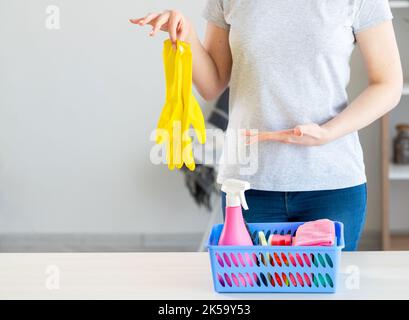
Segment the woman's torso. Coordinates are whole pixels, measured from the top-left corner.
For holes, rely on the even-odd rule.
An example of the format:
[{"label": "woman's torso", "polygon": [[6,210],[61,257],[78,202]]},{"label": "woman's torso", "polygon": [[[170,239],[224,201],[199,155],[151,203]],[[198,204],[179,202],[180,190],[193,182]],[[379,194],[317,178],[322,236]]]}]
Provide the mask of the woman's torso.
[{"label": "woman's torso", "polygon": [[[218,0],[219,7],[223,12],[223,21],[230,29],[230,43],[233,61],[230,89],[229,130],[219,173],[219,183],[228,178],[238,178],[250,181],[254,189],[278,191],[295,191],[318,190],[343,188],[361,184],[366,181],[362,152],[357,133],[353,133],[323,146],[313,147],[290,145],[273,142],[260,143],[248,159],[248,165],[230,160],[238,158],[226,155],[245,151],[242,143],[229,139],[230,133],[238,129],[256,129],[262,131],[270,131],[288,129],[300,124],[312,123],[323,124],[341,112],[348,105],[347,87],[350,76],[349,60],[355,45],[354,26],[356,27],[356,16],[362,8],[362,0],[259,0],[255,1],[243,0]],[[211,18],[217,16],[214,12],[206,15]]]}]

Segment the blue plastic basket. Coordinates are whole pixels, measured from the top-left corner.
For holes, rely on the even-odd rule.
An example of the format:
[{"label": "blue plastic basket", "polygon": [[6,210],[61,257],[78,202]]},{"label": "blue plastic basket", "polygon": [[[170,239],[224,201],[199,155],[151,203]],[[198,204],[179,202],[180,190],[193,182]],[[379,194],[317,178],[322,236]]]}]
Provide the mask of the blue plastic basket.
[{"label": "blue plastic basket", "polygon": [[336,241],[335,245],[330,247],[320,246],[262,246],[258,245],[258,231],[263,231],[268,239],[270,234],[289,234],[294,235],[301,222],[295,223],[248,223],[253,242],[257,245],[251,246],[217,246],[223,225],[219,224],[214,226],[210,235],[208,244],[214,287],[216,292],[281,292],[285,293],[294,292],[331,293],[336,292],[338,270],[339,270],[341,251],[344,246],[343,223],[335,222]]}]

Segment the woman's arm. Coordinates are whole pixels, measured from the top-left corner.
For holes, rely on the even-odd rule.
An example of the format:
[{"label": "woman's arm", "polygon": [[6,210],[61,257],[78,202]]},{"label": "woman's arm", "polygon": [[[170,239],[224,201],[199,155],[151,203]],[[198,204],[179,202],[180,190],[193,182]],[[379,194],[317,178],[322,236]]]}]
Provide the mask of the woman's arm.
[{"label": "woman's arm", "polygon": [[217,98],[226,88],[230,80],[232,61],[231,53],[228,39],[229,37],[229,31],[219,27],[212,23],[208,23],[204,44],[201,43],[191,23],[183,14],[176,10],[168,10],[161,13],[152,13],[142,18],[136,19],[131,19],[130,22],[142,26],[149,24],[153,27],[149,35],[153,36],[160,30],[164,31],[169,33],[170,38],[174,43],[178,40],[185,41],[190,43],[193,57],[193,81],[198,91],[205,100],[212,100]]},{"label": "woman's arm", "polygon": [[369,85],[347,108],[336,117],[323,126],[328,131],[329,139],[335,139],[349,133],[362,129],[384,115],[396,106],[399,102],[401,98],[403,82],[402,70],[399,53],[392,24],[390,21],[356,34],[357,44],[358,44],[367,68]]},{"label": "woman's arm", "polygon": [[399,102],[401,97],[403,82],[401,63],[392,23],[388,21],[377,26],[369,28],[356,34],[357,43],[361,52],[367,68],[369,83],[368,87],[346,108],[337,116],[326,123],[321,125],[315,124],[304,124],[292,129],[276,132],[265,132],[254,135],[248,134],[250,137],[249,143],[256,141],[269,140],[306,145],[321,145],[332,141],[343,136],[361,129],[367,126],[394,108]]},{"label": "woman's arm", "polygon": [[191,44],[192,53],[194,57],[193,62],[193,81],[198,91],[205,100],[213,100],[219,97],[226,88],[230,80],[232,65],[232,59],[229,42],[229,31],[219,27],[212,23],[208,22],[204,44],[202,45],[195,32],[193,32],[189,40],[188,40]]}]

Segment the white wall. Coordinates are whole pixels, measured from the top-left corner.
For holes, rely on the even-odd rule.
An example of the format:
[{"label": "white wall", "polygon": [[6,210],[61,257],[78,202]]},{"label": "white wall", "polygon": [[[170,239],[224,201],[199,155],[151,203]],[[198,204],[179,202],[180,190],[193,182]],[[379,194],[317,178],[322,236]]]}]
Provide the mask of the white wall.
[{"label": "white wall", "polygon": [[[207,222],[208,214],[198,209],[185,188],[182,174],[152,165],[149,159],[151,131],[155,128],[164,100],[164,85],[161,55],[163,35],[151,40],[147,35],[149,29],[142,30],[128,23],[128,18],[142,16],[148,12],[171,7],[176,1],[50,0],[0,0],[0,233],[76,233],[201,232]],[[177,1],[178,6],[196,21],[199,32],[203,32],[204,22],[199,18],[203,1]],[[45,28],[45,8],[50,4],[59,6],[61,11],[61,30],[49,30]]]}]

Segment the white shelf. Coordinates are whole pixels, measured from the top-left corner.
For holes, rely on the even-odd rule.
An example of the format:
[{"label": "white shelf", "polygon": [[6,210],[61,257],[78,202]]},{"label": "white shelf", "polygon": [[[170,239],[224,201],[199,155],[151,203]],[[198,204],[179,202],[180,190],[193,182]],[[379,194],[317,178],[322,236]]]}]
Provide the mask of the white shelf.
[{"label": "white shelf", "polygon": [[392,180],[409,180],[409,165],[399,165],[392,163],[390,163],[389,170],[389,179]]},{"label": "white shelf", "polygon": [[409,8],[409,1],[401,0],[393,0],[389,1],[390,3],[390,7],[393,8]]}]

